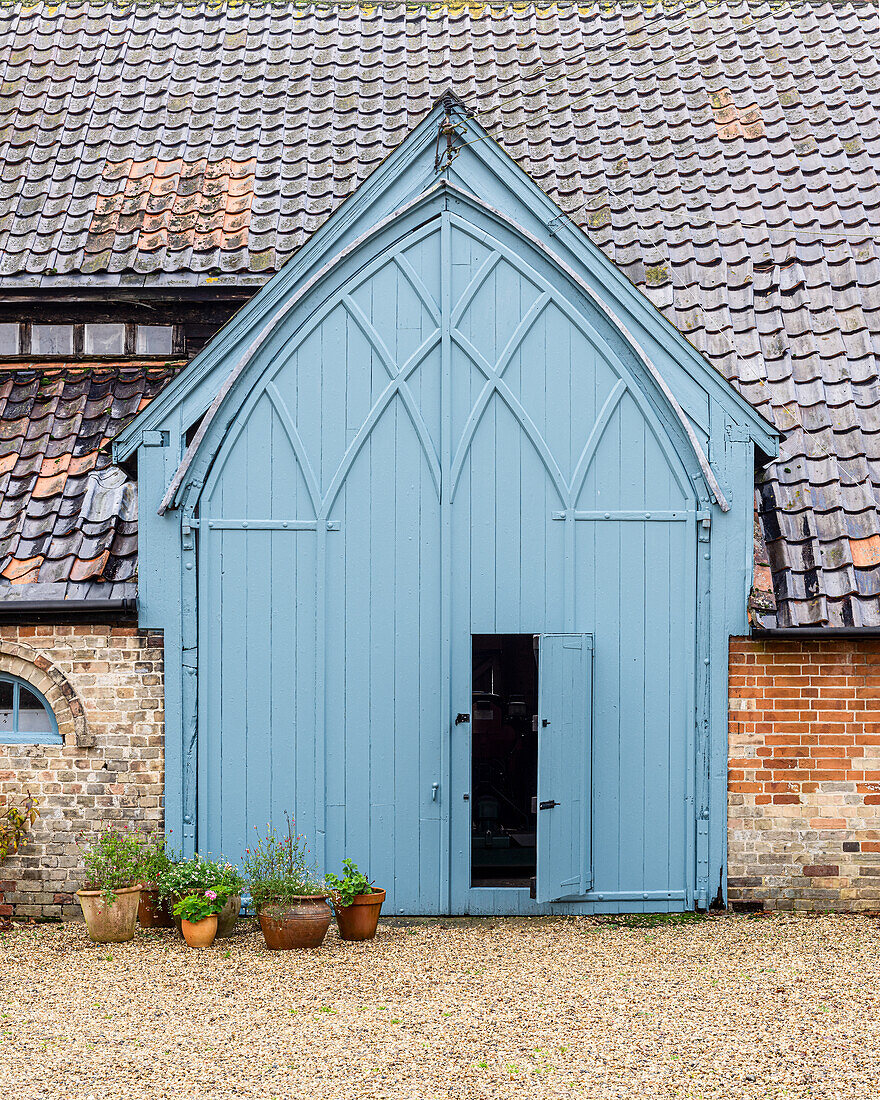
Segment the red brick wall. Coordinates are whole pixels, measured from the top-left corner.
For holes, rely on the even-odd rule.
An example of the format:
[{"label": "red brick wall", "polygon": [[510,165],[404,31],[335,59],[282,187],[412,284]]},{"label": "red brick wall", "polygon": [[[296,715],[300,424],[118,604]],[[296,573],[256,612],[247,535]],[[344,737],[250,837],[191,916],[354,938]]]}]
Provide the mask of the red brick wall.
[{"label": "red brick wall", "polygon": [[880,640],[852,639],[761,641],[736,637],[730,641],[728,845],[729,898],[734,905],[757,905],[773,909],[880,909],[880,692]]}]

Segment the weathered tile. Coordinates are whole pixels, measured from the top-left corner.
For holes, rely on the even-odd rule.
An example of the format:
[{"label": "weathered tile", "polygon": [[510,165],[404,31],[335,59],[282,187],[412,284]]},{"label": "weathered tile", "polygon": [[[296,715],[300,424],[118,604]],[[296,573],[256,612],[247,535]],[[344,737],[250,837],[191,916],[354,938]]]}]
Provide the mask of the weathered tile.
[{"label": "weathered tile", "polygon": [[0,436],[6,427],[5,453],[0,463],[0,472],[9,472],[9,482],[0,488],[0,598],[5,600],[13,590],[26,585],[31,598],[45,598],[42,586],[72,581],[86,583],[89,592],[111,582],[132,579],[136,572],[136,485],[126,472],[112,465],[108,450],[99,450],[94,442],[114,438],[145,402],[149,402],[178,371],[180,363],[77,363],[0,365]]}]

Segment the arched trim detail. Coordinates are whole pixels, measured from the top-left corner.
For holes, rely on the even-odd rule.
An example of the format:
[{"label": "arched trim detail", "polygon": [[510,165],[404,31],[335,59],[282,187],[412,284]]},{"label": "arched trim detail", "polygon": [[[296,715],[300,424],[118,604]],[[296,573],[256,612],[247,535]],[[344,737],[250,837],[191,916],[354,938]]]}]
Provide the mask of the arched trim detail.
[{"label": "arched trim detail", "polygon": [[730,510],[730,505],[723,493],[690,422],[669,387],[632,334],[620,319],[580,276],[542,241],[503,213],[470,193],[461,189],[450,183],[447,188],[463,200],[481,208],[534,246],[574,284],[609,321],[633,352],[677,420],[699,464],[706,486],[713,501],[725,512]]},{"label": "arched trim detail", "polygon": [[16,677],[39,692],[52,710],[64,746],[89,747],[94,744],[94,738],[89,732],[83,706],[76,692],[68,680],[60,671],[43,653],[24,643],[4,641],[0,646],[0,672]]},{"label": "arched trim detail", "polygon": [[[433,195],[443,191],[447,185],[445,181],[439,181],[429,189],[394,211],[336,255],[297,291],[286,303],[273,313],[248,346],[227,377],[207,411],[174,476],[159,506],[158,514],[163,515],[169,508],[178,506],[187,475],[213,422],[239,379],[255,356],[276,329],[280,321],[307,297],[313,289],[349,256],[410,210],[420,205]],[[223,432],[216,446],[221,447]]]},{"label": "arched trim detail", "polygon": [[[501,212],[446,180],[440,180],[427,190],[383,219],[330,260],[266,321],[235,364],[212,402],[169,485],[158,510],[159,514],[182,504],[190,486],[195,492],[189,508],[194,508],[208,469],[219,451],[238,406],[245,403],[246,397],[237,403],[230,402],[230,411],[221,424],[214,423],[250,363],[275,332],[280,322],[288,315],[339,265],[407,213],[435,198],[450,195],[476,207],[525,240],[572,283],[606,319],[633,353],[660,402],[666,405],[670,419],[697,463],[710,498],[725,512],[730,508],[690,422],[665,381],[622,321],[577,273],[539,239]],[[477,272],[458,305],[459,313],[464,302],[474,295],[491,272],[482,269]],[[214,444],[198,463],[199,477],[194,464],[210,431]],[[406,274],[420,299],[430,298],[421,286]],[[416,422],[416,431],[422,437]]]}]

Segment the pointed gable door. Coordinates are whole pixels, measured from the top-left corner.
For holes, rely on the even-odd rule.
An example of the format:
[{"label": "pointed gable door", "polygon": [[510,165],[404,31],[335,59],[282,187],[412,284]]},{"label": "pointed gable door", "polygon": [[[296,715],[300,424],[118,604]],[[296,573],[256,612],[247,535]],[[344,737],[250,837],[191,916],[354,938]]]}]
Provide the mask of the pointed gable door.
[{"label": "pointed gable door", "polygon": [[[471,640],[474,634],[567,634],[580,640],[580,665],[568,669],[566,643],[549,638],[541,656],[541,697],[555,742],[541,735],[540,786],[565,783],[572,803],[539,829],[540,897],[586,896],[599,880],[608,892],[688,892],[688,714],[692,712],[696,507],[690,474],[627,363],[620,340],[551,263],[515,232],[475,206],[440,195],[348,256],[267,342],[213,459],[198,505],[199,569],[198,831],[200,848],[235,858],[254,831],[292,811],[320,869],[334,870],[349,855],[388,891],[390,912],[480,911],[469,878],[470,727],[453,716],[471,710]],[[508,894],[511,911],[525,904],[517,891]],[[636,785],[638,812],[626,797]],[[587,675],[595,671],[592,705]]]}]

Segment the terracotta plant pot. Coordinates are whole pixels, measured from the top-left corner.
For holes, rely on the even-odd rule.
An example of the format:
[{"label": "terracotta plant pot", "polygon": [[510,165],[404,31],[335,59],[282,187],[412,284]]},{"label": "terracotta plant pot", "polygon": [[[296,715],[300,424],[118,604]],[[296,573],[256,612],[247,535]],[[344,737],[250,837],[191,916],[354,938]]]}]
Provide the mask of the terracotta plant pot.
[{"label": "terracotta plant pot", "polygon": [[375,889],[370,893],[356,896],[350,905],[343,907],[334,905],[340,937],[342,940],[355,941],[371,939],[375,936],[381,908],[386,896],[385,891]]},{"label": "terracotta plant pot", "polygon": [[82,890],[77,892],[90,938],[96,943],[117,943],[129,941],[134,938],[136,928],[141,885],[114,890],[115,900],[109,904],[105,903],[101,890]]},{"label": "terracotta plant pot", "polygon": [[[242,902],[240,895],[230,896],[218,916],[218,926],[215,938],[219,939],[226,938],[231,935],[238,918]],[[182,931],[181,918],[173,917],[174,924],[178,931]],[[181,899],[176,897],[175,901]]]},{"label": "terracotta plant pot", "polygon": [[216,937],[218,925],[218,915],[214,914],[193,923],[183,918],[181,924],[182,935],[189,947],[194,948],[203,948],[211,946]]},{"label": "terracotta plant pot", "polygon": [[332,918],[332,912],[327,898],[320,895],[300,897],[291,902],[263,905],[259,911],[259,919],[267,947],[272,950],[287,950],[299,948],[318,948],[323,941]]},{"label": "terracotta plant pot", "polygon": [[143,928],[174,928],[174,920],[168,901],[160,898],[158,890],[145,886],[142,890],[138,910],[138,921]]}]

